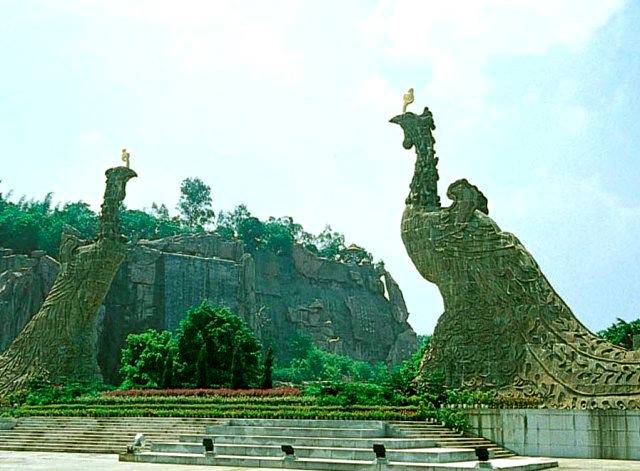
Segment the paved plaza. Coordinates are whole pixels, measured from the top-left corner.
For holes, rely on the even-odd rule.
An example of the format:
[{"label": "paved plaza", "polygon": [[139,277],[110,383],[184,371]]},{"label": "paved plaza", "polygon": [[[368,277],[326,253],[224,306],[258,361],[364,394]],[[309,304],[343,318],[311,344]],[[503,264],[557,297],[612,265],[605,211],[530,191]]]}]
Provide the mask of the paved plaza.
[{"label": "paved plaza", "polygon": [[[109,454],[48,453],[42,452],[4,452],[0,453],[0,471],[112,471],[167,471],[171,470],[184,471],[202,471],[208,467],[198,466],[170,465],[138,463],[123,463],[118,461],[117,455]],[[560,466],[555,469],[582,471],[640,471],[640,461],[600,460],[564,459],[558,459]],[[215,467],[218,471],[249,471],[257,468]],[[278,469],[269,468],[275,471]]]}]

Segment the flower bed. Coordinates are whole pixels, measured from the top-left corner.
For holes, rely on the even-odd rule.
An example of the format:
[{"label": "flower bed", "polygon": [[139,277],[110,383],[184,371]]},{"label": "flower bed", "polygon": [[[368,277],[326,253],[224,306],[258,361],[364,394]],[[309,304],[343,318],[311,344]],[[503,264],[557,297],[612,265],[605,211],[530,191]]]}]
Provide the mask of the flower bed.
[{"label": "flower bed", "polygon": [[117,396],[132,397],[167,396],[214,396],[231,397],[235,396],[248,397],[266,397],[289,396],[300,396],[301,392],[298,388],[288,387],[265,389],[229,389],[225,388],[215,389],[188,389],[184,388],[178,389],[136,389],[107,391],[102,395],[109,397],[119,397]]}]

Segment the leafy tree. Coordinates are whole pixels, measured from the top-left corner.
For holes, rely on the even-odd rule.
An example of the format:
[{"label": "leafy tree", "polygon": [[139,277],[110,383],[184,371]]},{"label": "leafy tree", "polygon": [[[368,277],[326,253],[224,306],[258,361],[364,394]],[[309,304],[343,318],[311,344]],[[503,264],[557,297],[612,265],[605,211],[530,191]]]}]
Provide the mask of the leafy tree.
[{"label": "leafy tree", "polygon": [[211,188],[198,178],[188,178],[182,181],[180,189],[181,194],[178,205],[178,209],[186,225],[192,228],[201,230],[206,226],[213,222],[215,214],[212,208],[212,203]]},{"label": "leafy tree", "polygon": [[339,254],[345,250],[345,236],[337,232],[332,231],[331,227],[328,224],[324,229],[315,239],[316,245],[318,249],[318,254],[319,256],[333,260],[339,260]]},{"label": "leafy tree", "polygon": [[246,249],[250,252],[254,252],[262,246],[263,246],[266,234],[266,228],[264,223],[255,217],[249,217],[249,218],[241,220],[238,225],[238,236],[242,241]]},{"label": "leafy tree", "polygon": [[124,379],[121,387],[125,389],[136,388],[157,388],[162,386],[165,381],[163,377],[167,368],[167,358],[173,358],[176,347],[170,332],[150,329],[142,333],[128,335],[122,353],[120,371]]},{"label": "leafy tree", "polygon": [[245,387],[258,382],[261,345],[244,320],[225,307],[216,306],[206,300],[198,306],[192,307],[179,325],[176,336],[180,361],[182,365],[182,375],[183,383],[188,384],[196,377],[200,387],[215,387]]},{"label": "leafy tree", "polygon": [[265,247],[277,254],[290,254],[294,242],[294,238],[290,228],[283,224],[278,220],[271,218],[264,226],[264,235]]},{"label": "leafy tree", "polygon": [[640,336],[640,319],[629,322],[627,322],[622,319],[618,318],[616,322],[606,329],[598,332],[598,335],[609,342],[627,349],[632,350],[633,348],[633,340],[635,336]]},{"label": "leafy tree", "polygon": [[19,206],[13,205],[9,205],[0,215],[0,246],[11,248],[20,253],[28,253],[38,248],[41,237],[42,226],[36,215],[22,210]]}]

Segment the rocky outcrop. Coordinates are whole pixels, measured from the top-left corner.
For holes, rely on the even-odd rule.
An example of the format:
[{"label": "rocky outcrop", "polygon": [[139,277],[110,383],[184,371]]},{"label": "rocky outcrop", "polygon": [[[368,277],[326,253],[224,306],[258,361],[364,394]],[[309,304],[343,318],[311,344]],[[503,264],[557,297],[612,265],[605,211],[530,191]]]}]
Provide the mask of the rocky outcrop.
[{"label": "rocky outcrop", "polygon": [[[117,273],[104,302],[98,325],[98,363],[106,380],[117,383],[121,348],[128,334],[151,328],[175,330],[189,307],[199,303],[204,299],[228,306],[244,318],[265,345],[272,345],[281,357],[287,358],[290,341],[296,332],[301,331],[311,336],[316,344],[326,350],[373,362],[398,363],[417,348],[416,336],[407,322],[408,312],[400,289],[389,273],[382,267],[341,263],[320,258],[295,244],[289,255],[278,255],[264,250],[253,254],[245,253],[240,242],[227,241],[213,234],[186,235],[151,241],[142,241],[131,248]],[[34,272],[35,279],[22,284],[34,301],[24,305],[18,296],[6,299],[13,304],[0,312],[0,319],[10,316],[25,318],[20,327],[9,330],[0,325],[0,330],[9,343],[38,308],[51,282],[45,284],[45,277]],[[32,294],[30,286],[43,286],[41,295],[35,287]],[[48,258],[54,270],[56,262]],[[17,293],[15,283],[10,289]]]},{"label": "rocky outcrop", "polygon": [[59,271],[59,263],[41,251],[34,251],[30,256],[13,254],[10,249],[0,249],[0,352],[4,351],[21,331],[34,314],[39,310]]}]

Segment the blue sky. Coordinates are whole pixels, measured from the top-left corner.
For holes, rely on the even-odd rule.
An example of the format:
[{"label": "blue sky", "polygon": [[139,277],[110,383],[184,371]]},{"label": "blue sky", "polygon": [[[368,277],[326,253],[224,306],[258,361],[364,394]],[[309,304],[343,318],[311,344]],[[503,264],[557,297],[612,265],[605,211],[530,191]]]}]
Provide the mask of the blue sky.
[{"label": "blue sky", "polygon": [[405,89],[415,87],[415,111],[427,104],[434,112],[442,199],[450,182],[465,176],[488,196],[491,215],[503,229],[515,233],[533,254],[552,284],[585,324],[596,331],[619,317],[630,320],[640,317],[640,96],[640,2],[597,1],[347,2],[297,2],[27,1],[1,0],[0,41],[3,65],[0,77],[0,141],[3,145],[0,189],[39,198],[53,190],[56,201],[84,200],[96,205],[101,196],[105,168],[119,163],[119,148],[128,147],[140,178],[130,183],[128,206],[142,208],[158,201],[175,208],[181,179],[196,175],[213,187],[215,209],[229,209],[243,202],[259,217],[290,215],[311,231],[320,231],[326,223],[382,258],[403,289],[411,315],[409,321],[419,333],[431,332],[443,307],[437,288],[418,276],[400,241],[399,223],[413,168],[413,154],[401,149],[401,130],[387,121],[400,111]]}]

